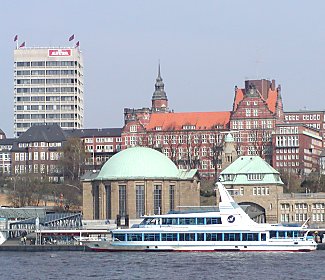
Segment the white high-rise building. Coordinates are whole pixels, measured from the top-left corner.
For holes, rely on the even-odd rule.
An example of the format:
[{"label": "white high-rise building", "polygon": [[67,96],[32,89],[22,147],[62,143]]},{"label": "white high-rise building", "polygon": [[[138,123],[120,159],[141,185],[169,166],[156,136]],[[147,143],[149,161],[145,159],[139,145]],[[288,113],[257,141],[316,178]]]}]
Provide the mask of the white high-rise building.
[{"label": "white high-rise building", "polygon": [[64,129],[83,128],[84,118],[84,99],[83,62],[82,56],[79,48],[23,48],[14,50],[14,135],[17,137],[31,126],[57,123]]}]

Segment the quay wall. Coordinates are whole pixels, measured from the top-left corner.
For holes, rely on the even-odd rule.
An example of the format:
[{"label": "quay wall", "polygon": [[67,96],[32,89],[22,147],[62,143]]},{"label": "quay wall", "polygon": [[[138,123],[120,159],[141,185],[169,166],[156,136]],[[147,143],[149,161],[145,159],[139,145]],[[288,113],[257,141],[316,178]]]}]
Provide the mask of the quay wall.
[{"label": "quay wall", "polygon": [[88,247],[84,245],[4,245],[0,246],[0,251],[12,251],[31,252],[36,252],[57,251],[89,251]]}]

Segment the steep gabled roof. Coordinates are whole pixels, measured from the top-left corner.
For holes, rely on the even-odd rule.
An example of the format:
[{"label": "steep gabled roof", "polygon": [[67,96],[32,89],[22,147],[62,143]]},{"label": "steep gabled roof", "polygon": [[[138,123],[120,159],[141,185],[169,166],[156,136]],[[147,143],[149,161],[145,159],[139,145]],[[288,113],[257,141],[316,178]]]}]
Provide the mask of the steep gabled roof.
[{"label": "steep gabled roof", "polygon": [[47,125],[31,126],[27,131],[20,135],[20,136],[17,140],[18,143],[42,142],[61,142],[66,140],[65,134],[64,133],[61,127],[57,124],[52,124],[54,125]]},{"label": "steep gabled roof", "polygon": [[222,125],[225,129],[229,123],[230,116],[230,112],[187,112],[183,113],[177,113],[155,114],[151,115],[149,123],[146,127],[147,130],[155,130],[156,127],[161,127],[161,130],[168,130],[172,129],[179,130],[183,128],[183,126],[189,125],[190,126],[195,126],[195,130],[200,130],[211,129],[218,125]]},{"label": "steep gabled roof", "polygon": [[[258,156],[241,156],[220,173],[220,179],[223,184],[238,185],[247,184],[245,185],[264,184],[283,184],[280,178],[278,171],[271,166],[264,160]],[[261,178],[256,180],[251,180],[248,178],[249,174],[261,174]],[[231,179],[228,179],[230,175]]]},{"label": "steep gabled roof", "polygon": [[270,90],[269,89],[268,96],[268,97],[266,101],[268,107],[271,112],[274,113],[276,112],[276,104],[278,96],[278,93],[275,89],[274,91]]},{"label": "steep gabled roof", "polygon": [[6,138],[4,139],[0,139],[0,145],[4,145],[8,146],[9,145],[13,145],[14,141],[16,141],[16,139],[14,138]]},{"label": "steep gabled roof", "polygon": [[235,94],[234,102],[233,107],[233,111],[235,111],[237,109],[238,105],[240,102],[241,101],[243,100],[244,96],[244,89],[238,89],[237,87]]},{"label": "steep gabled roof", "polygon": [[[278,94],[277,90],[273,90],[269,89],[268,93],[268,97],[267,100],[264,100],[260,93],[259,93],[261,99],[265,101],[267,105],[268,109],[273,113],[275,113],[276,109],[276,104],[279,92]],[[235,93],[235,95],[233,107],[233,111],[237,111],[236,110],[240,102],[244,99],[245,95],[245,89],[237,89]]]}]

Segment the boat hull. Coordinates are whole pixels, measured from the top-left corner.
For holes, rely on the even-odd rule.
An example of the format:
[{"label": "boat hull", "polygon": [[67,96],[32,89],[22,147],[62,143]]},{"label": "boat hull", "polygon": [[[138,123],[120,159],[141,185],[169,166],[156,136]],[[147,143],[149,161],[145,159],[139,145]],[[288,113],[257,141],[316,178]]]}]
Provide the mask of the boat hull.
[{"label": "boat hull", "polygon": [[299,245],[295,244],[289,245],[289,244],[247,245],[161,245],[163,244],[155,245],[144,245],[140,244],[134,245],[117,244],[106,242],[107,243],[102,242],[98,243],[88,244],[89,249],[92,251],[102,252],[131,251],[154,252],[308,252],[313,251],[317,249],[317,245],[311,244],[303,244]]}]

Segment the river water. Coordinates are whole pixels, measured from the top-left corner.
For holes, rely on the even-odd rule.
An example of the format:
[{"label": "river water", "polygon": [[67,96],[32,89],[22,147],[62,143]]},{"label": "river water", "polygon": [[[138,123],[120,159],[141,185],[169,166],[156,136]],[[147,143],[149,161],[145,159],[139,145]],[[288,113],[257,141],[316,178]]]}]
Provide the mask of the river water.
[{"label": "river water", "polygon": [[99,253],[91,252],[0,252],[0,279],[67,279],[71,280],[78,279],[182,279],[257,279],[276,280],[285,279],[304,280],[309,279],[318,280],[325,279],[325,251],[316,251],[308,253],[252,253],[246,252],[204,253],[200,252],[196,253],[130,252]]}]

